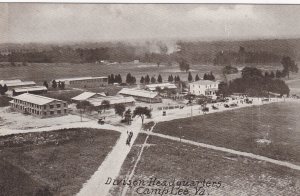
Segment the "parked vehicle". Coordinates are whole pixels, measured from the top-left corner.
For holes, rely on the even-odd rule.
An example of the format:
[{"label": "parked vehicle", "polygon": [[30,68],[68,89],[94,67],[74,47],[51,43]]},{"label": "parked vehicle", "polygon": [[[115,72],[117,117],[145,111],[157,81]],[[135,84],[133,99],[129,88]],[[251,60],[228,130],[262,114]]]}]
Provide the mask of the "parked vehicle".
[{"label": "parked vehicle", "polygon": [[231,106],[229,107],[235,107],[239,106],[235,103],[233,103],[229,105]]},{"label": "parked vehicle", "polygon": [[212,104],[212,109],[217,110],[218,110],[218,107],[217,107],[213,105]]},{"label": "parked vehicle", "polygon": [[209,108],[207,107],[205,107],[201,109],[203,110],[201,111],[205,112],[209,112]]},{"label": "parked vehicle", "polygon": [[252,104],[253,102],[254,101],[250,100],[248,98],[244,101],[248,104]]},{"label": "parked vehicle", "polygon": [[105,120],[101,118],[99,119],[98,120],[98,124],[104,125],[102,124],[106,123],[103,121]]}]

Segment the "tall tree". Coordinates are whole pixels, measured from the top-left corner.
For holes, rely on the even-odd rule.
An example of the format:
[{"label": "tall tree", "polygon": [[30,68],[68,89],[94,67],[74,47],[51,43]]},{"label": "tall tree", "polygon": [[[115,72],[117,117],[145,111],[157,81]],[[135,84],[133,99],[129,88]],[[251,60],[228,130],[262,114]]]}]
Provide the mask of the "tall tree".
[{"label": "tall tree", "polygon": [[193,77],[191,73],[192,72],[189,72],[188,77],[188,81],[191,82],[193,81]]},{"label": "tall tree", "polygon": [[122,82],[122,77],[119,73],[118,75],[118,83],[121,84]]},{"label": "tall tree", "polygon": [[133,117],[137,116],[141,117],[142,121],[142,125],[144,121],[144,118],[145,116],[149,118],[151,117],[151,110],[147,107],[143,107],[139,106],[137,107],[136,107],[133,113]]},{"label": "tall tree", "polygon": [[124,113],[126,109],[125,105],[123,104],[116,104],[114,107],[115,113],[123,118]]},{"label": "tall tree", "polygon": [[209,80],[215,80],[215,77],[211,71],[210,73]]},{"label": "tall tree", "polygon": [[44,86],[48,89],[49,86],[47,81],[45,81],[43,82],[43,86]]},{"label": "tall tree", "polygon": [[54,79],[52,82],[52,88],[56,89],[57,87],[57,83]]},{"label": "tall tree", "polygon": [[153,75],[151,78],[151,83],[155,83],[156,81],[155,77]]},{"label": "tall tree", "polygon": [[276,75],[275,73],[276,78],[281,78],[281,74],[282,76],[281,72],[282,71],[276,70]]},{"label": "tall tree", "polygon": [[61,82],[60,85],[60,89],[64,90],[65,88],[65,82]]},{"label": "tall tree", "polygon": [[3,86],[0,84],[0,94],[3,95],[5,94]]},{"label": "tall tree", "polygon": [[101,103],[101,107],[104,111],[110,108],[110,102],[107,100],[103,100]]},{"label": "tall tree", "polygon": [[162,76],[159,74],[157,79],[158,83],[162,83]]},{"label": "tall tree", "polygon": [[197,74],[195,78],[195,81],[199,81],[200,79],[199,75]]},{"label": "tall tree", "polygon": [[85,100],[80,102],[76,105],[76,108],[81,110],[81,113],[83,111],[84,113],[87,109],[88,110],[94,106],[88,101]]},{"label": "tall tree", "polygon": [[287,75],[289,79],[289,74],[290,72],[294,72],[297,73],[298,71],[298,66],[295,62],[295,61],[290,58],[291,57],[286,56],[282,58],[281,63],[283,65],[283,69],[282,73],[283,73],[285,77]]},{"label": "tall tree", "polygon": [[148,74],[147,74],[145,78],[145,83],[148,84],[150,83],[150,78]]},{"label": "tall tree", "polygon": [[143,84],[144,84],[145,80],[146,79],[142,76],[140,80],[140,83]]},{"label": "tall tree", "polygon": [[8,90],[8,88],[6,84],[4,84],[3,89],[3,90],[5,94]]},{"label": "tall tree", "polygon": [[126,82],[127,84],[131,84],[132,82],[132,78],[131,73],[128,73],[126,77]]},{"label": "tall tree", "polygon": [[182,59],[179,63],[180,70],[182,71],[186,71],[186,72],[190,69],[190,65],[188,63],[185,59]]}]

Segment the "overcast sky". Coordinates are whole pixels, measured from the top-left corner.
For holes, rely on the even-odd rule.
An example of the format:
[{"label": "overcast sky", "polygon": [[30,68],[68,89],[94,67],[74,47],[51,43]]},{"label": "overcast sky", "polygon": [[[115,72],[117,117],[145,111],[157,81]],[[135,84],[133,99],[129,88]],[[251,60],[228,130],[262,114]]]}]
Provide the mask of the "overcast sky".
[{"label": "overcast sky", "polygon": [[1,3],[0,8],[0,43],[8,42],[12,43],[17,42],[63,42],[119,40],[132,39],[196,39],[200,40],[215,39],[221,40],[269,38],[296,37],[300,37],[300,6],[272,5],[209,5],[191,4],[187,5],[181,4],[156,4],[116,4],[112,5],[106,4],[28,4],[14,3],[15,4]]}]

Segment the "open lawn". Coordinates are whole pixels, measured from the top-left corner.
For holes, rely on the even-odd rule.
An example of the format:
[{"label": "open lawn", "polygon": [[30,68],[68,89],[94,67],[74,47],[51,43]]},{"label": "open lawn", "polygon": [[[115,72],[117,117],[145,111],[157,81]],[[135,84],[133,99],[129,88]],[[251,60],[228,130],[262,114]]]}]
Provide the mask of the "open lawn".
[{"label": "open lawn", "polygon": [[58,91],[48,91],[47,93],[43,94],[43,96],[50,97],[56,99],[63,100],[69,102],[73,101],[70,99],[82,93],[84,92],[80,90],[60,90]]},{"label": "open lawn", "polygon": [[[267,195],[278,196],[282,195],[293,196],[298,194],[300,190],[300,173],[287,168],[264,162],[207,149],[185,144],[178,142],[160,138],[154,136],[150,136],[139,163],[138,164],[132,180],[141,180],[145,182],[145,186],[139,185],[130,187],[126,195],[142,195],[136,192],[147,191],[146,188],[152,190],[166,188],[170,191],[172,186],[149,186],[149,182],[155,178],[162,181],[179,183],[183,181],[190,182],[190,186],[180,186],[183,190],[188,189],[189,195],[195,195],[196,190],[196,186],[199,190],[203,185],[205,179],[204,187],[200,190],[205,195]],[[118,179],[123,179],[128,178],[128,175],[132,169],[138,153],[141,147],[137,144],[142,143],[145,138],[144,134],[139,136],[136,143],[123,165]],[[120,195],[125,185],[115,185],[111,191],[111,195]],[[191,181],[200,181],[198,185],[193,185]],[[159,195],[160,194],[147,194],[143,195]],[[172,195],[170,193],[161,195]]]},{"label": "open lawn", "polygon": [[[54,79],[72,77],[95,76],[106,76],[110,74],[122,74],[123,83],[126,78],[126,74],[130,72],[134,76],[137,78],[137,82],[139,82],[142,75],[158,76],[160,73],[165,81],[170,74],[179,75],[183,79],[187,80],[188,73],[180,71],[178,65],[168,66],[162,65],[158,68],[156,64],[138,63],[140,64],[126,63],[110,65],[90,64],[80,64],[58,63],[32,63],[27,66],[21,66],[11,67],[9,66],[0,68],[0,79],[13,79],[32,80],[42,84],[44,80],[50,81]],[[198,73],[201,78],[204,73],[213,72],[218,79],[222,69],[222,66],[204,65],[191,65],[191,71],[194,76]]]},{"label": "open lawn", "polygon": [[41,195],[45,196],[52,195],[73,195],[77,193],[82,186],[98,168],[107,155],[111,150],[116,141],[119,136],[118,132],[107,130],[85,129],[68,129],[48,132],[20,134],[0,137],[0,195],[18,196],[21,195]]},{"label": "open lawn", "polygon": [[214,113],[195,117],[175,120],[167,122],[158,123],[153,132],[157,132],[168,135],[182,137],[182,138],[195,141],[213,145],[256,154],[279,160],[288,161],[300,165],[300,116],[299,114],[300,104],[295,102],[288,102],[284,103],[275,103],[259,106],[250,107],[218,113]]}]

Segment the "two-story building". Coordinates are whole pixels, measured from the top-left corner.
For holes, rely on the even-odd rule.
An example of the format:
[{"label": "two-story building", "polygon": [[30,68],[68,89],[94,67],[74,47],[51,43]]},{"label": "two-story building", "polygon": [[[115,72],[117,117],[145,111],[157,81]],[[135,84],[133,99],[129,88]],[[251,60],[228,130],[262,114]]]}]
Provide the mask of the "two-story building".
[{"label": "two-story building", "polygon": [[60,100],[33,94],[25,93],[17,96],[11,98],[13,98],[10,102],[10,106],[16,110],[20,112],[21,112],[42,118],[52,117],[66,115],[68,114],[68,106],[67,102]]},{"label": "two-story building", "polygon": [[189,93],[196,95],[202,95],[207,96],[213,98],[215,98],[219,87],[219,81],[201,80],[197,81],[196,81],[189,84]]}]

